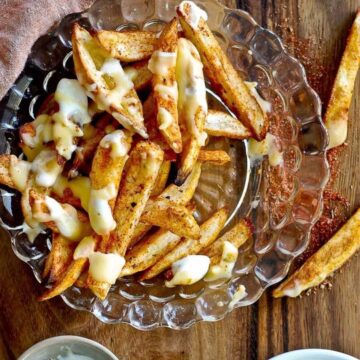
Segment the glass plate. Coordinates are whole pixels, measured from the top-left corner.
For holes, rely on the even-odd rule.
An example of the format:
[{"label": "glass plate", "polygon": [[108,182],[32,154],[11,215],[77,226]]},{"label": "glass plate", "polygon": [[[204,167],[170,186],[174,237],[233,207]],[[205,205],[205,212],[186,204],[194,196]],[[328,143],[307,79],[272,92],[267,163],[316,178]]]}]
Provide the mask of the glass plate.
[{"label": "glass plate", "polygon": [[[195,198],[197,205],[197,216],[200,222],[218,208],[227,205],[231,211],[227,227],[238,218],[249,217],[254,225],[254,237],[239,249],[239,257],[231,279],[214,283],[199,282],[194,285],[167,289],[160,278],[140,283],[133,278],[123,278],[114,285],[105,301],[99,301],[87,290],[74,286],[61,295],[66,304],[75,309],[88,310],[104,323],[128,323],[137,329],[147,330],[162,326],[178,329],[187,328],[198,321],[213,321],[221,319],[234,308],[254,303],[267,287],[281,281],[286,275],[292,260],[307,247],[311,228],[322,212],[322,193],[329,176],[329,168],[326,160],[327,134],[321,119],[321,104],[317,95],[308,85],[304,69],[301,64],[287,53],[279,38],[273,33],[259,26],[247,12],[224,7],[214,0],[199,0],[195,2],[209,14],[209,25],[235,66],[247,80],[257,82],[260,95],[272,104],[271,129],[284,162],[277,166],[270,166],[269,160],[249,160],[247,141],[234,142],[222,139],[211,139],[209,147],[227,149],[232,159],[230,164],[221,168],[205,164]],[[146,29],[157,33],[175,15],[176,0],[99,0],[85,12],[66,16],[54,31],[41,37],[34,45],[23,72],[0,104],[0,152],[20,154],[17,131],[20,124],[31,120],[45,96],[54,90],[61,77],[74,77],[71,55],[70,29],[73,22],[77,21],[87,27],[123,30],[128,29]],[[19,204],[20,194],[7,188],[1,188],[0,210],[2,225],[7,231],[15,254],[23,261],[30,265],[37,280],[41,283],[41,270],[51,245],[49,234],[40,235],[32,245],[21,231],[22,217]],[[245,286],[247,295],[233,306],[232,299],[240,284]],[[222,107],[221,102],[209,89],[209,100]]]}]

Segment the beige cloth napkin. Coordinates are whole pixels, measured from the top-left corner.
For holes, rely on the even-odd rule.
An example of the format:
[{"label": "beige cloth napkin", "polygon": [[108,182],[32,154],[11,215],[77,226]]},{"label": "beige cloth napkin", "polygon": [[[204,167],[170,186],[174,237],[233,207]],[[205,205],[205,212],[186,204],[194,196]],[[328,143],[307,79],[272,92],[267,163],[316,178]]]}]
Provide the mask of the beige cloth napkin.
[{"label": "beige cloth napkin", "polygon": [[82,11],[91,5],[94,0],[0,0],[0,99],[4,96],[9,88],[14,82],[23,68],[33,43],[52,26],[66,15],[70,13]]}]

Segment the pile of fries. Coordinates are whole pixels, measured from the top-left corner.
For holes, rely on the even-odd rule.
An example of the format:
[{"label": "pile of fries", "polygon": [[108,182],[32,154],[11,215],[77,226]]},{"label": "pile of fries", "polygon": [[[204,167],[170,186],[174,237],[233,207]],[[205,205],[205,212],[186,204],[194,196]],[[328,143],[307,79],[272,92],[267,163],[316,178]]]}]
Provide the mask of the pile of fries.
[{"label": "pile of fries", "polygon": [[[138,279],[148,280],[166,271],[166,286],[187,285],[204,278],[208,281],[230,277],[237,257],[237,249],[251,236],[250,225],[242,219],[220,237],[229,212],[225,207],[217,211],[201,225],[194,218],[195,205],[192,199],[200,177],[202,162],[209,162],[220,166],[229,162],[230,158],[227,152],[203,149],[209,136],[221,136],[239,140],[252,137],[257,140],[265,139],[268,129],[268,118],[258,99],[240,77],[223,51],[206,23],[207,15],[192,2],[185,1],[177,7],[177,17],[164,27],[159,37],[148,31],[117,32],[113,31],[87,31],[78,24],[74,24],[72,36],[73,57],[77,79],[61,79],[56,90],[43,104],[35,120],[20,126],[20,145],[27,160],[6,154],[0,156],[0,183],[17,190],[22,194],[21,202],[24,219],[24,231],[32,242],[45,229],[52,229],[52,247],[46,262],[43,275],[50,287],[38,298],[42,301],[57,296],[74,284],[91,289],[98,298],[105,299],[111,287],[119,277],[137,274]],[[237,117],[207,107],[205,77],[210,83],[212,88]],[[175,169],[176,176],[170,176],[171,168]]]}]

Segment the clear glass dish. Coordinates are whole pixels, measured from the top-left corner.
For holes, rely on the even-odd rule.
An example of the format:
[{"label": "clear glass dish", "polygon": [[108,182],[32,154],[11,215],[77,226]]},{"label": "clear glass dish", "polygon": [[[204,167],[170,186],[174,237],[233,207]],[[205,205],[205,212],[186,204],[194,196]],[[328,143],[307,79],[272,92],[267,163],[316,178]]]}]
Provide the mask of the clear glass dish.
[{"label": "clear glass dish", "polygon": [[[231,165],[220,168],[205,164],[195,198],[197,205],[197,216],[200,221],[218,208],[227,205],[231,211],[227,226],[240,217],[250,217],[254,227],[253,239],[240,248],[238,260],[230,280],[213,283],[200,282],[191,286],[166,289],[161,278],[139,283],[133,278],[123,278],[114,285],[105,301],[98,300],[87,290],[74,286],[61,295],[64,302],[74,309],[89,311],[104,323],[128,323],[137,329],[147,330],[163,326],[183,330],[198,321],[214,321],[224,318],[233,308],[249,305],[257,301],[266,288],[282,280],[285,276],[293,259],[304,251],[308,243],[311,228],[322,212],[322,193],[329,176],[329,168],[326,160],[327,134],[321,119],[321,104],[317,95],[308,85],[304,69],[301,64],[287,53],[279,38],[273,33],[259,26],[249,14],[243,11],[225,8],[215,0],[199,0],[195,2],[208,13],[210,26],[235,66],[247,80],[258,82],[257,88],[262,97],[272,103],[271,130],[284,161],[279,166],[270,166],[268,159],[254,161],[249,158],[247,142],[232,142],[222,139],[212,139],[208,147],[227,149],[231,156]],[[19,125],[30,120],[47,94],[53,92],[60,77],[74,77],[72,68],[70,35],[71,23],[78,21],[85,26],[119,30],[139,28],[157,32],[175,15],[175,7],[180,1],[168,0],[97,0],[91,8],[82,13],[69,15],[50,33],[41,37],[34,45],[23,72],[0,104],[0,152],[20,154],[17,131]],[[0,189],[0,210],[2,226],[7,230],[15,254],[32,268],[36,279],[41,282],[41,271],[51,245],[49,234],[40,235],[32,245],[21,231],[22,219],[19,194],[4,187]],[[240,284],[245,286],[247,295],[233,306],[232,299]],[[219,106],[223,106],[216,96],[209,91],[209,99]]]}]

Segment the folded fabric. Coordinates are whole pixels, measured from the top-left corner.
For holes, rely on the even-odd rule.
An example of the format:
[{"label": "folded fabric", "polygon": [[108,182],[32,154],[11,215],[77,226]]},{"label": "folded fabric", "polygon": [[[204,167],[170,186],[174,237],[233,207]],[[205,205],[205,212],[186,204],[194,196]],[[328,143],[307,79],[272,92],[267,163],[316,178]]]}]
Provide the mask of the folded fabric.
[{"label": "folded fabric", "polygon": [[41,35],[45,33],[58,21],[69,13],[78,12],[82,11],[91,5],[94,0],[0,0],[0,12],[1,16],[0,27],[0,99],[4,96],[9,88],[14,82],[24,67],[27,58],[33,44]]}]

